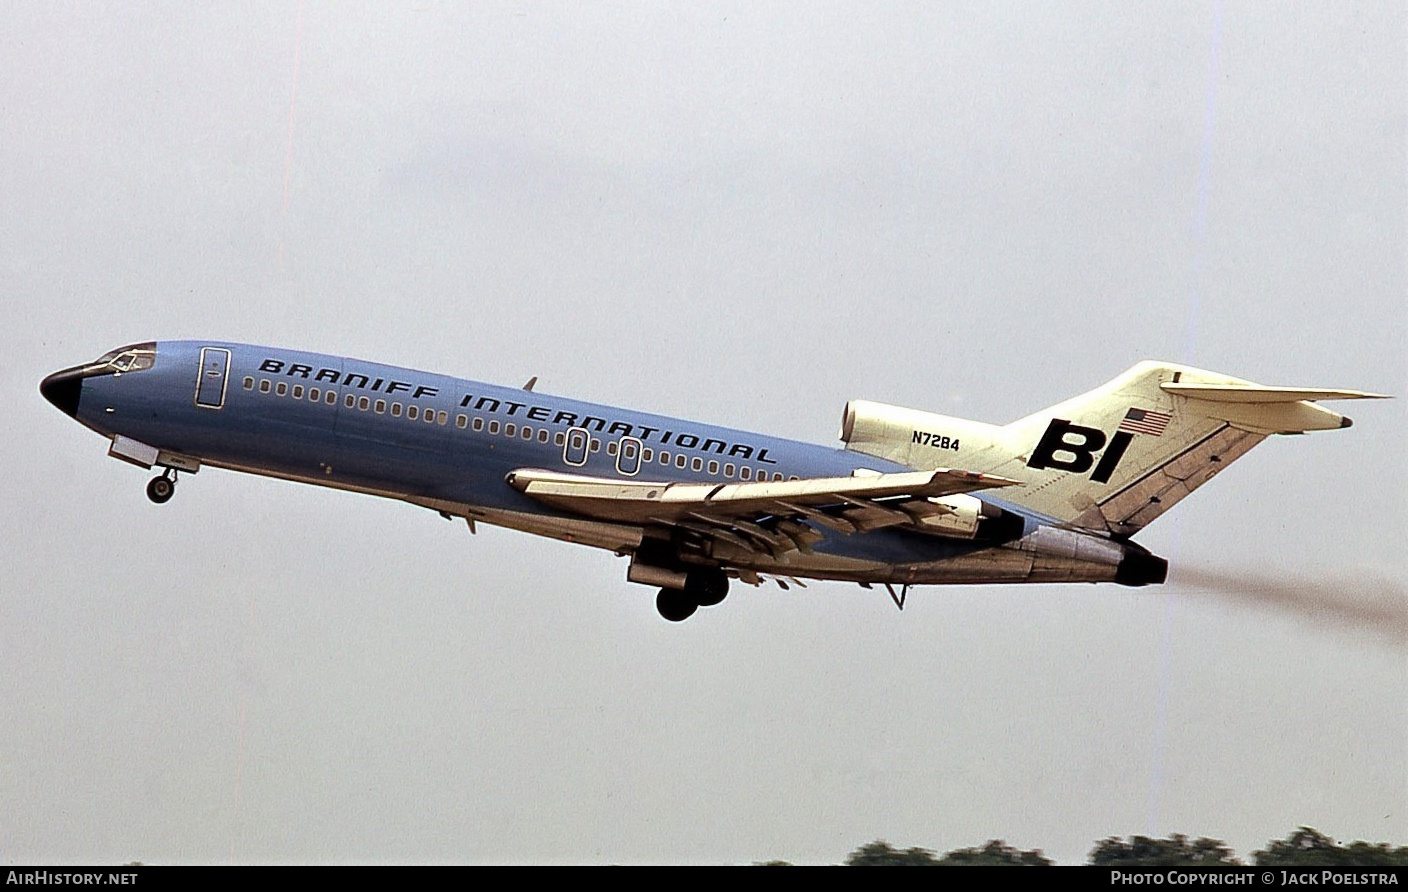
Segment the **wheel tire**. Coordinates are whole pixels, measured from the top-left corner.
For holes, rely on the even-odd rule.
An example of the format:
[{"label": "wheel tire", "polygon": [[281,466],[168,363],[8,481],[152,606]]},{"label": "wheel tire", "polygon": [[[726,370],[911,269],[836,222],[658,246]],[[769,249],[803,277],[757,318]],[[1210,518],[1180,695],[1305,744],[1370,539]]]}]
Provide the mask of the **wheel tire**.
[{"label": "wheel tire", "polygon": [[685,591],[699,607],[714,607],[725,598],[729,589],[729,578],[722,570],[715,568],[691,570],[687,575]]},{"label": "wheel tire", "polygon": [[698,605],[686,592],[676,589],[662,588],[657,596],[656,603],[657,610],[664,619],[671,622],[680,622],[688,618],[696,612]]},{"label": "wheel tire", "polygon": [[170,500],[174,494],[175,483],[167,477],[159,476],[149,481],[146,488],[146,494],[153,503],[163,504]]}]

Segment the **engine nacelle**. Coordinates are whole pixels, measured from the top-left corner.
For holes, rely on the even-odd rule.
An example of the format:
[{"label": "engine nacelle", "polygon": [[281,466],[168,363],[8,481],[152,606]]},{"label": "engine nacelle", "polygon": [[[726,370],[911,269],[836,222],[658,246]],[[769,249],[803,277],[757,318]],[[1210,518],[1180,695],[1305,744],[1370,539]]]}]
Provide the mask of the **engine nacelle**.
[{"label": "engine nacelle", "polygon": [[970,470],[984,470],[977,466],[980,454],[986,453],[999,443],[1001,427],[990,424],[863,400],[852,400],[847,403],[843,415],[840,437],[849,450],[923,469],[954,467]]}]

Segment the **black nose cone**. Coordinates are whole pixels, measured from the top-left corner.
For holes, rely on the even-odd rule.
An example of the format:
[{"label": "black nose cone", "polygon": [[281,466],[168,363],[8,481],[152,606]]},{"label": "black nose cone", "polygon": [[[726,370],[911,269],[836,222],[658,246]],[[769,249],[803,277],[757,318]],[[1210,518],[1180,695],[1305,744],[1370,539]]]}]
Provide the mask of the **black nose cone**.
[{"label": "black nose cone", "polygon": [[77,370],[71,369],[50,374],[40,384],[41,394],[50,402],[70,417],[75,417],[81,397],[83,374]]}]

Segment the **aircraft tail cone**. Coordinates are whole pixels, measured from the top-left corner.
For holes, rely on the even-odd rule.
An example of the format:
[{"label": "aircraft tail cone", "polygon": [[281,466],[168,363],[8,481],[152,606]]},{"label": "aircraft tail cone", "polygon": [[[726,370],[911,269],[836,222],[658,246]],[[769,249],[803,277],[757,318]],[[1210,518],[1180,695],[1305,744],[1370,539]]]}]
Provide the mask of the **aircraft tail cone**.
[{"label": "aircraft tail cone", "polygon": [[1115,582],[1128,586],[1142,586],[1152,584],[1162,584],[1166,581],[1168,572],[1168,561],[1136,546],[1127,546],[1128,550],[1116,570]]}]

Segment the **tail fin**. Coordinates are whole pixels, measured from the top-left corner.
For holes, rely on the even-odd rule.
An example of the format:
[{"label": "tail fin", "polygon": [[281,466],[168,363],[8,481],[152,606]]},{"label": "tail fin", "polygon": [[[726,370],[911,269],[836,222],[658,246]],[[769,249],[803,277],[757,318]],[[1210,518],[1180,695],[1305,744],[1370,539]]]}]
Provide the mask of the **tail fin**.
[{"label": "tail fin", "polygon": [[[1373,398],[1379,396],[1355,391],[1268,387],[1212,372],[1168,363],[1144,361],[1101,387],[1002,427],[999,439],[1015,453],[999,473],[1027,480],[1027,486],[1004,493],[1011,501],[1075,525],[1125,536],[1136,533],[1268,436],[1349,427],[1351,420],[1312,403],[1319,399]],[[1024,474],[1015,473],[1018,461]]]},{"label": "tail fin", "polygon": [[1001,427],[993,425],[859,400],[847,404],[841,435],[848,449],[925,469],[953,467],[1021,480],[1026,485],[1003,490],[1002,499],[1068,523],[1125,537],[1137,532],[1268,436],[1348,427],[1351,420],[1313,404],[1314,400],[1372,398],[1380,396],[1356,391],[1268,387],[1220,374],[1169,363],[1145,361],[1099,388]]}]

